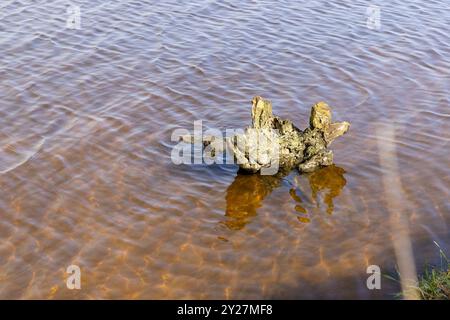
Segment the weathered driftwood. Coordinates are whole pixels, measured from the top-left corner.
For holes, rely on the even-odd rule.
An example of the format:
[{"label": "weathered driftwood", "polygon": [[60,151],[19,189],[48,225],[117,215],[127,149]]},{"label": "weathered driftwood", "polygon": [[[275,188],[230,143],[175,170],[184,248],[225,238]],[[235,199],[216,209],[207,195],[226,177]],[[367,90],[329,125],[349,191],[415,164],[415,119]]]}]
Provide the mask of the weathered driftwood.
[{"label": "weathered driftwood", "polygon": [[[247,171],[255,173],[264,168],[272,167],[276,162],[281,171],[289,171],[295,167],[301,172],[311,172],[320,167],[333,165],[333,152],[327,148],[335,139],[348,131],[350,124],[346,122],[332,122],[331,111],[330,107],[324,102],[319,102],[312,107],[310,118],[310,126],[303,131],[299,129],[289,120],[285,120],[273,115],[271,102],[258,96],[252,99],[252,126],[245,129],[245,133],[226,139],[227,149],[232,151],[241,169]],[[203,144],[207,146],[214,142],[214,137],[203,137]],[[193,137],[182,137],[184,141],[194,142]],[[215,152],[222,152],[220,144],[215,146]]]}]

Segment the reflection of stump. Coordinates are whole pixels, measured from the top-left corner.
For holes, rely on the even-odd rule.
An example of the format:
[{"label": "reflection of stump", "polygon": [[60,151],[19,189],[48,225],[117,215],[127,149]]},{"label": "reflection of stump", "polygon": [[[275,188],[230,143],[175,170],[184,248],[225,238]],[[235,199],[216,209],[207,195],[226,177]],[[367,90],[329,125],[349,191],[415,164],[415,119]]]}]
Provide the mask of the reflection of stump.
[{"label": "reflection of stump", "polygon": [[257,215],[257,209],[261,207],[263,199],[267,196],[276,188],[281,184],[281,179],[278,175],[274,176],[266,176],[243,174],[238,174],[232,184],[228,187],[226,195],[226,211],[225,216],[231,218],[225,222],[224,222],[227,227],[234,230],[242,229],[248,222],[249,224],[251,218]]},{"label": "reflection of stump", "polygon": [[[262,205],[265,198],[270,195],[273,190],[280,187],[283,178],[289,172],[281,172],[276,175],[270,176],[246,174],[238,173],[233,182],[227,189],[226,194],[226,210],[225,215],[228,219],[223,222],[229,229],[235,230],[239,230],[243,228],[257,215],[257,211]],[[334,208],[333,199],[339,195],[346,184],[346,180],[344,176],[345,169],[332,165],[320,169],[306,176],[310,186],[312,199],[316,201],[319,192],[325,191],[324,202],[327,207],[326,212],[331,214]],[[305,207],[301,198],[296,192],[296,188],[291,188],[289,191],[290,196],[295,202],[294,210],[299,214],[298,219],[302,222],[309,222],[307,206]]]},{"label": "reflection of stump", "polygon": [[312,198],[317,202],[317,196],[319,192],[324,190],[328,192],[324,195],[324,201],[327,206],[327,213],[331,214],[334,209],[333,199],[338,196],[345,185],[347,181],[344,177],[345,170],[339,167],[333,165],[318,170],[309,175],[308,179],[312,193]]}]

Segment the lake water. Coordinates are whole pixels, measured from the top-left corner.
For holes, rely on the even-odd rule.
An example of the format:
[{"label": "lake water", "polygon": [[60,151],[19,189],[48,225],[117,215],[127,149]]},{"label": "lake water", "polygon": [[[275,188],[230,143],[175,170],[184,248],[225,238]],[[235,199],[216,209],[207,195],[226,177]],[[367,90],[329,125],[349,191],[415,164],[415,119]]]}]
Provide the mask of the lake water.
[{"label": "lake water", "polygon": [[[383,276],[380,290],[368,290],[366,267],[377,264],[383,273],[395,276],[397,266],[414,265],[419,273],[427,263],[439,263],[439,252],[434,240],[449,254],[450,118],[450,19],[448,1],[291,1],[147,1],[78,0],[72,3],[80,7],[80,29],[67,27],[69,1],[57,0],[1,0],[0,13],[0,298],[21,299],[54,298],[195,299],[286,298],[393,298],[401,285]],[[282,179],[237,175],[237,165],[173,165],[171,133],[178,128],[193,130],[193,120],[202,120],[205,127],[222,129],[244,127],[250,123],[251,98],[258,94],[272,101],[275,114],[290,119],[301,128],[307,127],[310,107],[321,99],[332,106],[335,120],[351,122],[350,132],[333,143],[335,165],[305,176],[294,172]],[[66,288],[66,268],[73,263],[81,268],[81,291]],[[380,25],[368,16],[370,4],[381,8]]]}]

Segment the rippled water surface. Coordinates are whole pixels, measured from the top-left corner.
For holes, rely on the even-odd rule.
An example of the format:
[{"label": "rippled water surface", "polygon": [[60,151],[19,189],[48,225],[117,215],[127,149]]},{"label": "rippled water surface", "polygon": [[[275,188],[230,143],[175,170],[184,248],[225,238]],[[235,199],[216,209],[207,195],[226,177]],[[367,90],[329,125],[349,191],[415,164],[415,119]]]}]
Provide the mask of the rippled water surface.
[{"label": "rippled water surface", "polygon": [[[383,277],[381,290],[369,291],[366,286],[366,266],[376,264],[386,273],[394,274],[402,252],[411,252],[419,273],[425,264],[439,262],[435,241],[449,253],[449,187],[450,19],[448,1],[374,1],[381,9],[381,30],[366,27],[368,1],[213,1],[85,0],[73,1],[81,7],[81,29],[66,29],[67,0],[1,0],[0,13],[0,298],[349,298],[392,298],[400,285]],[[307,127],[310,107],[322,99],[332,106],[335,119],[352,122],[350,132],[333,144],[336,165],[303,176],[295,172],[284,178],[237,175],[237,166],[213,165],[175,166],[171,161],[171,134],[175,128],[193,129],[193,120],[202,120],[206,128],[242,128],[250,123],[250,100],[257,94],[272,100],[275,114],[292,119],[300,128]],[[81,290],[66,289],[66,267],[72,264],[81,266]]]}]

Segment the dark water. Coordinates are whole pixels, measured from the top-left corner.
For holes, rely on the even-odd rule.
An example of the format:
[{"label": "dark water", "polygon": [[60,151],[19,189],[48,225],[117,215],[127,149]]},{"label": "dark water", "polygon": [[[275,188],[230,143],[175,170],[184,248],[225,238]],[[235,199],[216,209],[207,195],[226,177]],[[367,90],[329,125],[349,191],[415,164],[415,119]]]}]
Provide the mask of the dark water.
[{"label": "dark water", "polygon": [[[413,258],[419,273],[426,262],[437,263],[440,255],[434,241],[449,253],[449,190],[450,17],[448,1],[231,1],[75,1],[81,8],[81,29],[67,29],[67,1],[1,0],[0,13],[0,298],[391,298],[400,285],[383,277],[381,290],[367,290],[367,265],[379,265],[383,273],[394,273],[403,252]],[[171,163],[171,134],[175,128],[193,129],[193,120],[203,120],[203,125],[220,129],[245,127],[250,122],[250,99],[259,94],[273,101],[275,114],[291,119],[300,127],[307,127],[310,106],[323,99],[332,106],[335,119],[352,122],[350,132],[333,144],[336,165],[306,176],[293,173],[281,180],[237,175],[237,166],[177,166]],[[66,267],[73,264],[81,266],[81,290],[66,289]],[[368,29],[366,10],[371,3],[381,7],[381,29]],[[382,124],[394,129],[393,136],[377,129]]]}]

